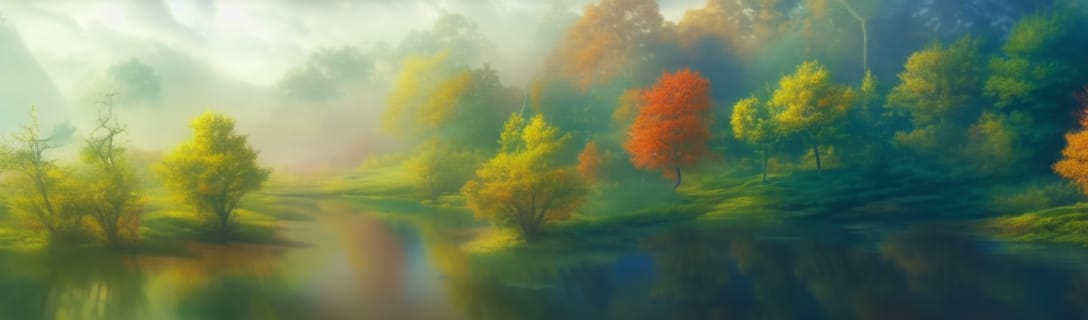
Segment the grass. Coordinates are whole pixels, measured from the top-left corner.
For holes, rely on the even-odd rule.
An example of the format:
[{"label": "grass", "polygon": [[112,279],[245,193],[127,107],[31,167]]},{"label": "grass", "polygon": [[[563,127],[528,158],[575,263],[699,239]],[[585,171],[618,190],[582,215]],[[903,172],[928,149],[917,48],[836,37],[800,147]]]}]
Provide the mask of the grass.
[{"label": "grass", "polygon": [[[671,227],[764,226],[794,221],[815,221],[833,223],[869,222],[891,223],[940,217],[962,219],[989,214],[990,198],[984,196],[990,189],[972,187],[969,181],[950,176],[917,173],[882,175],[843,169],[827,169],[821,172],[800,171],[787,175],[771,176],[767,183],[761,183],[758,173],[710,167],[688,172],[684,184],[675,192],[667,180],[654,175],[630,178],[599,187],[588,203],[572,219],[546,226],[538,239],[528,242],[519,239],[514,231],[486,228],[462,246],[467,250],[479,254],[493,254],[506,251],[529,252],[561,252],[572,248],[607,251],[627,248],[637,240]],[[361,211],[379,218],[423,224],[430,228],[457,228],[487,226],[483,222],[472,219],[462,197],[453,195],[444,196],[435,201],[421,200],[415,191],[412,172],[400,166],[359,169],[308,183],[270,189],[269,194],[334,199],[351,211]]]},{"label": "grass", "polygon": [[970,187],[965,180],[907,174],[890,175],[860,172],[844,169],[831,169],[820,172],[812,171],[797,172],[787,176],[771,176],[766,183],[761,183],[758,174],[730,171],[700,176],[698,181],[680,190],[693,199],[692,208],[705,211],[704,220],[730,219],[763,219],[769,222],[779,222],[791,219],[805,219],[831,222],[840,221],[868,221],[885,222],[906,221],[949,216],[960,218],[988,214],[984,209],[988,204],[979,195],[987,191]]},{"label": "grass", "polygon": [[1078,204],[1035,211],[1018,215],[1011,215],[987,220],[982,224],[982,228],[1000,239],[1024,242],[1045,242],[1069,244],[1088,246],[1088,203],[1078,203]]}]

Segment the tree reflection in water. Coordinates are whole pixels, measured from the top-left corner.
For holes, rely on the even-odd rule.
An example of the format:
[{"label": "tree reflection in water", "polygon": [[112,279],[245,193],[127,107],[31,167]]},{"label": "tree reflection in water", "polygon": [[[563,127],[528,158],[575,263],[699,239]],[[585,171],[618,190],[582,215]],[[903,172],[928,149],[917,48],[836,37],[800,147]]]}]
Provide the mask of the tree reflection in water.
[{"label": "tree reflection in water", "polygon": [[483,258],[463,256],[454,246],[431,250],[451,265],[443,270],[451,297],[471,319],[799,319],[1041,319],[1074,318],[1082,312],[1088,285],[1070,287],[1070,273],[1024,259],[999,256],[985,243],[962,235],[932,231],[872,232],[866,235],[822,234],[816,232],[782,239],[748,232],[686,229],[650,237],[641,242],[638,251],[625,255],[573,259],[559,254],[505,254]]}]

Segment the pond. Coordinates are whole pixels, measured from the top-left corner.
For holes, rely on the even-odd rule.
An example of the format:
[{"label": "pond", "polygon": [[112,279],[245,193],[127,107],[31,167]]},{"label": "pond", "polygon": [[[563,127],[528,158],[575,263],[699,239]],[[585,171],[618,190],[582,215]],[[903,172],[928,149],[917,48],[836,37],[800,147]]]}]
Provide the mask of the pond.
[{"label": "pond", "polygon": [[190,245],[190,254],[180,256],[62,255],[6,254],[0,258],[0,315],[5,319],[1073,319],[1088,315],[1088,267],[1083,250],[1046,247],[1010,247],[976,238],[939,224],[892,229],[808,225],[736,229],[681,226],[661,230],[621,250],[515,253],[469,255],[459,246],[468,231],[379,219],[364,212],[318,212],[313,222],[285,222],[288,235],[309,245],[300,247]]}]

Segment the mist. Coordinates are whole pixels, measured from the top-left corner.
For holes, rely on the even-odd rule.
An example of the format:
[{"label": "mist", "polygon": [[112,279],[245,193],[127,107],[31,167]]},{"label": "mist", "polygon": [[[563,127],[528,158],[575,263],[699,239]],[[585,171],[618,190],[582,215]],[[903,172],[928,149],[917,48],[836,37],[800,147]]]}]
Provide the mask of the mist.
[{"label": "mist", "polygon": [[[154,151],[178,143],[189,133],[188,120],[205,111],[214,110],[234,116],[268,164],[282,168],[353,166],[368,155],[398,150],[398,142],[378,129],[387,94],[404,57],[415,54],[430,54],[446,45],[457,45],[473,66],[489,65],[496,70],[505,86],[523,87],[588,1],[251,1],[229,2],[203,1],[58,1],[40,2],[0,1],[0,70],[0,132],[10,132],[26,121],[30,105],[38,107],[43,127],[72,126],[76,137],[86,135],[106,94],[113,93],[120,120],[128,125],[132,147]],[[702,1],[677,1],[662,5],[662,13],[677,19],[688,7],[700,5]],[[442,20],[464,22],[465,28],[454,31],[437,26]],[[73,148],[62,148],[60,155],[71,155]]]},{"label": "mist", "polygon": [[1088,0],[68,0],[34,1],[0,0],[0,318],[7,319],[735,319],[1075,319],[1088,313],[1088,72]]}]

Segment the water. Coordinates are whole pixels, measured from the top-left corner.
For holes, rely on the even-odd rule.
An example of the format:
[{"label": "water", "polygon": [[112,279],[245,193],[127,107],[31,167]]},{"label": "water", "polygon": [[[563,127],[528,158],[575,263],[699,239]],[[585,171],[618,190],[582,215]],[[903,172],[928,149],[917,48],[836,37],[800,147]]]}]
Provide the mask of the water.
[{"label": "water", "polygon": [[470,230],[447,229],[431,225],[383,220],[359,212],[318,212],[315,222],[287,222],[290,236],[311,245],[306,248],[191,245],[189,256],[50,255],[6,254],[0,258],[0,313],[3,319],[1077,319],[1088,315],[1088,266],[1080,249],[1009,247],[934,226],[899,229],[822,227],[716,228],[677,226],[648,236],[622,250],[547,252],[474,256],[461,251],[459,243]]}]

